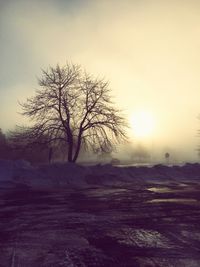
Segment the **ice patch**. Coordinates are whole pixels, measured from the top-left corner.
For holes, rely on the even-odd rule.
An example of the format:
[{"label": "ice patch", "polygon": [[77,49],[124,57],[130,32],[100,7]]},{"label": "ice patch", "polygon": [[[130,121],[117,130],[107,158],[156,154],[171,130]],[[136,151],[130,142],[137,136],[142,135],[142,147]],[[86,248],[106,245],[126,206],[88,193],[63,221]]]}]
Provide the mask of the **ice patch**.
[{"label": "ice patch", "polygon": [[108,235],[117,239],[119,243],[127,245],[134,246],[142,248],[168,248],[172,247],[172,245],[168,239],[160,233],[157,231],[141,229],[123,228],[118,231],[113,231]]}]

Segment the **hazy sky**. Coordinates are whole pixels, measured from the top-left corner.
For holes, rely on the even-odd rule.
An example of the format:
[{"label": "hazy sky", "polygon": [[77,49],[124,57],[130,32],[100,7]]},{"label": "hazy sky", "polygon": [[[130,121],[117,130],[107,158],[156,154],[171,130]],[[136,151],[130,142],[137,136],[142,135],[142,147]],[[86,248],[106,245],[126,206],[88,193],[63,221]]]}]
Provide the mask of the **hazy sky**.
[{"label": "hazy sky", "polygon": [[195,131],[200,127],[200,123],[197,119],[200,110],[200,0],[134,0],[130,1],[106,0],[74,0],[22,1],[0,0],[0,127],[6,130],[22,122],[21,117],[18,113],[20,109],[17,102],[26,98],[38,87],[36,76],[40,76],[40,69],[58,63],[63,64],[67,61],[80,64],[93,74],[99,76],[104,76],[108,79],[117,103],[125,112],[129,120],[137,111],[143,111],[151,113],[155,120],[155,131],[149,138],[155,148],[168,148],[183,154],[187,158],[195,157],[195,149],[198,142]]}]

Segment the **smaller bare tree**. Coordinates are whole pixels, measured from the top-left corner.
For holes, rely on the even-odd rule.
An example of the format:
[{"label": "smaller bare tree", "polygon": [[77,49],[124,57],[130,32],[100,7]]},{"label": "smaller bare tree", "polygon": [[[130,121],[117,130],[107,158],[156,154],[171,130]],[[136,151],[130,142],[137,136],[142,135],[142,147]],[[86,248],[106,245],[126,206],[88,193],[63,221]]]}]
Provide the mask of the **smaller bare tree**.
[{"label": "smaller bare tree", "polygon": [[23,115],[29,117],[33,125],[27,128],[19,128],[13,135],[13,140],[26,140],[26,144],[42,143],[58,145],[66,145],[68,160],[70,162],[76,162],[81,148],[94,151],[95,152],[104,151],[106,152],[111,151],[116,144],[126,139],[125,129],[127,125],[126,121],[122,115],[120,110],[115,107],[111,99],[108,82],[103,79],[93,78],[92,76],[81,70],[80,66],[72,64],[68,64],[61,68],[58,64],[55,68],[50,67],[47,71],[43,70],[41,79],[39,79],[40,90],[37,90],[35,96],[28,98],[26,102],[21,104],[23,111]]}]

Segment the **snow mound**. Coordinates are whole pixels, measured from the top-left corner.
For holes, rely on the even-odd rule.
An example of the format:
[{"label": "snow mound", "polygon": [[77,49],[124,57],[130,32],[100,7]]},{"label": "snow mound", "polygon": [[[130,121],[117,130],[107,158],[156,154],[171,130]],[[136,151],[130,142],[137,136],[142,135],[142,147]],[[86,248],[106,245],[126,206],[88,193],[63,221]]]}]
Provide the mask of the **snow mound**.
[{"label": "snow mound", "polygon": [[13,178],[18,171],[21,170],[27,170],[27,169],[31,170],[32,168],[29,162],[22,160],[13,161],[9,160],[0,160],[0,181],[4,181],[13,180]]},{"label": "snow mound", "polygon": [[21,184],[35,188],[48,188],[77,187],[85,187],[93,185],[118,185],[122,183],[128,183],[155,182],[183,181],[188,180],[192,181],[200,180],[200,164],[187,164],[183,166],[174,166],[170,167],[162,165],[156,165],[152,167],[117,167],[110,164],[104,165],[86,166],[70,163],[57,163],[49,165],[48,164],[37,167],[30,166],[30,163],[23,160],[18,161],[0,160],[0,186],[6,183]]}]

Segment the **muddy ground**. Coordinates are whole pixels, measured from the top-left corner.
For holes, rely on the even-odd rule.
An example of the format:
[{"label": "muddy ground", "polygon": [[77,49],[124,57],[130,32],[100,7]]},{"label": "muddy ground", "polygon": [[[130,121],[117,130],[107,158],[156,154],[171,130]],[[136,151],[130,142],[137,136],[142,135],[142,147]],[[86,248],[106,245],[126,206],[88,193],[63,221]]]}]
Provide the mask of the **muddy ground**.
[{"label": "muddy ground", "polygon": [[166,184],[145,184],[123,183],[117,186],[93,186],[83,189],[65,189],[46,191],[33,190],[19,185],[15,188],[4,187],[0,189],[0,266],[19,267],[50,267],[65,266],[69,267],[84,266],[102,266],[161,267],[200,267],[200,183],[178,183],[174,182]]}]

